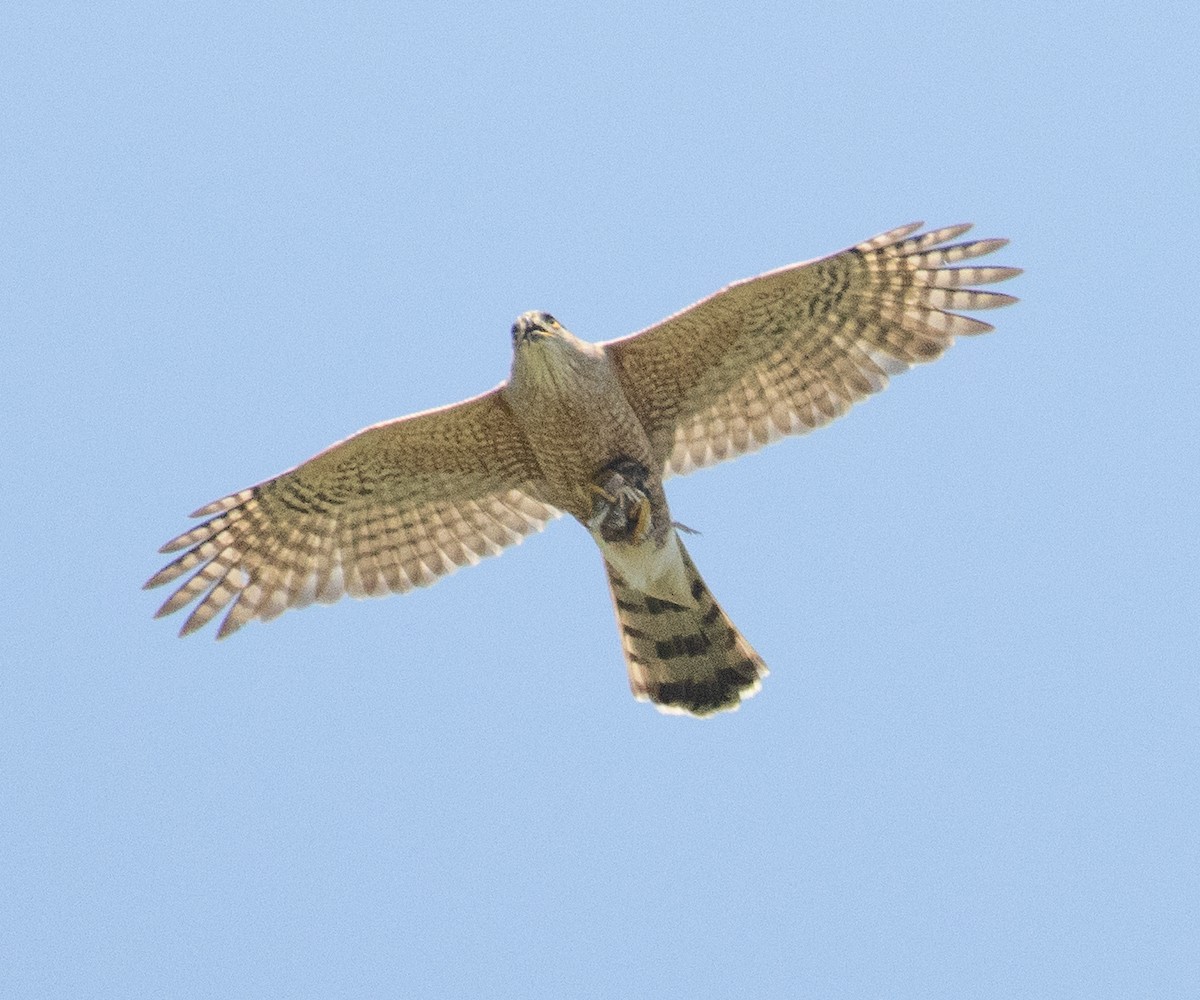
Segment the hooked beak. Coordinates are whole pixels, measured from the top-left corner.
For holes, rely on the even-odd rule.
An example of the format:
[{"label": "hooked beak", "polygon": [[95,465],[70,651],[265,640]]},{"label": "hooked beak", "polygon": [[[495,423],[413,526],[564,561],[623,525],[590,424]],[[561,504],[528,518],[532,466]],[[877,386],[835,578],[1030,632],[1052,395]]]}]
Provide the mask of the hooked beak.
[{"label": "hooked beak", "polygon": [[514,342],[520,344],[529,343],[544,339],[549,335],[546,331],[532,327],[517,331],[514,335]]},{"label": "hooked beak", "polygon": [[531,343],[549,337],[551,332],[537,314],[522,314],[512,326],[512,337],[514,346],[527,343]]}]

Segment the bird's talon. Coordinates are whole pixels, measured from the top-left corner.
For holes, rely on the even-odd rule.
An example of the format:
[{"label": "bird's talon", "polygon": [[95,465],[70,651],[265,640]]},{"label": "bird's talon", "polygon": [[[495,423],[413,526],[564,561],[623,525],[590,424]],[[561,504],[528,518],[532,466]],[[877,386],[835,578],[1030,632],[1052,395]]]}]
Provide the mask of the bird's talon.
[{"label": "bird's talon", "polygon": [[637,506],[636,521],[633,536],[634,543],[639,544],[648,538],[652,520],[652,510],[650,500],[643,494]]},{"label": "bird's talon", "polygon": [[585,522],[590,529],[599,534],[607,541],[640,545],[650,536],[653,520],[653,508],[639,478],[633,478],[635,471],[613,468],[598,482],[588,483],[586,488],[592,502],[592,516]]},{"label": "bird's talon", "polygon": [[601,486],[590,482],[587,486],[588,492],[592,495],[593,503],[598,500],[610,507],[617,503],[617,496],[610,493]]}]

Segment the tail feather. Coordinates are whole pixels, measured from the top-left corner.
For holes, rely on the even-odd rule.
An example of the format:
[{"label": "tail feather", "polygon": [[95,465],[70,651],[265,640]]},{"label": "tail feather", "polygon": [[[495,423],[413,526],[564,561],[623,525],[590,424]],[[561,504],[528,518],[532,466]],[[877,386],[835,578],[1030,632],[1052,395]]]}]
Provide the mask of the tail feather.
[{"label": "tail feather", "polygon": [[633,693],[639,700],[651,700],[660,711],[704,716],[738,708],[741,701],[759,691],[761,678],[768,673],[765,664],[713,598],[680,541],[679,548],[693,603],[689,607],[657,598],[630,586],[606,560],[606,568]]}]

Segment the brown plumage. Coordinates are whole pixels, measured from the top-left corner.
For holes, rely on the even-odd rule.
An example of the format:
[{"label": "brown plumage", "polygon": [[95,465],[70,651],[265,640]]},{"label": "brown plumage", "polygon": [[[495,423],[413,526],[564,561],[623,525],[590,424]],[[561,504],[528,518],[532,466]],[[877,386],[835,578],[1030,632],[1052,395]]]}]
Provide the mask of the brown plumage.
[{"label": "brown plumage", "polygon": [[[665,710],[705,714],[733,707],[757,689],[766,667],[709,595],[672,525],[663,480],[758,448],[774,439],[823,425],[887,384],[890,375],[939,356],[958,335],[986,332],[990,325],[950,310],[995,308],[1015,301],[1012,296],[969,288],[1014,277],[1018,268],[950,265],[996,251],[1003,239],[948,244],[970,228],[958,225],[914,236],[919,223],[890,231],[842,252],[739,282],[635,335],[601,344],[580,341],[545,313],[525,313],[513,327],[514,359],[510,381],[471,400],[370,427],[279,476],[198,509],[205,522],[169,542],[162,551],[183,553],[146,583],[151,588],[191,574],[158,610],[161,616],[197,602],[180,632],[187,635],[225,610],[218,636],[311,602],[407,591],[502,550],[566,511],[588,527],[605,557],[633,690]],[[611,493],[615,469],[623,492]]]},{"label": "brown plumage", "polygon": [[740,701],[756,693],[768,672],[766,666],[711,595],[687,553],[680,544],[692,604],[685,606],[655,598],[627,585],[610,565],[605,565],[634,697],[656,703],[662,710],[704,716],[737,707]]}]

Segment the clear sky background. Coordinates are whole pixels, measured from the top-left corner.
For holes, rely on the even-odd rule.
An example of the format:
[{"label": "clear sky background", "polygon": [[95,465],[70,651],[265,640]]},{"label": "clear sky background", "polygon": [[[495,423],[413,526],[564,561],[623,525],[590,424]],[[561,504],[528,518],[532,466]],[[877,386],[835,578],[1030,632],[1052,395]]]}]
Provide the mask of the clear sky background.
[{"label": "clear sky background", "polygon": [[[855,998],[1194,997],[1200,994],[1200,680],[1198,674],[1197,249],[1200,137],[1194,4],[1020,4],[147,4],[8,4],[0,18],[0,473],[5,581],[0,607],[0,995],[15,997],[792,997]],[[967,341],[823,431],[670,484],[674,515],[704,533],[688,543],[711,588],[773,670],[760,694],[736,713],[706,721],[666,717],[631,699],[599,558],[584,530],[564,520],[498,558],[409,596],[294,612],[219,644],[150,617],[164,595],[139,590],[193,507],[283,470],[363,425],[476,394],[507,376],[513,316],[540,307],[593,341],[636,330],[741,276],[826,253],[919,217],[1014,240],[994,261],[1028,268],[994,334]]]}]

